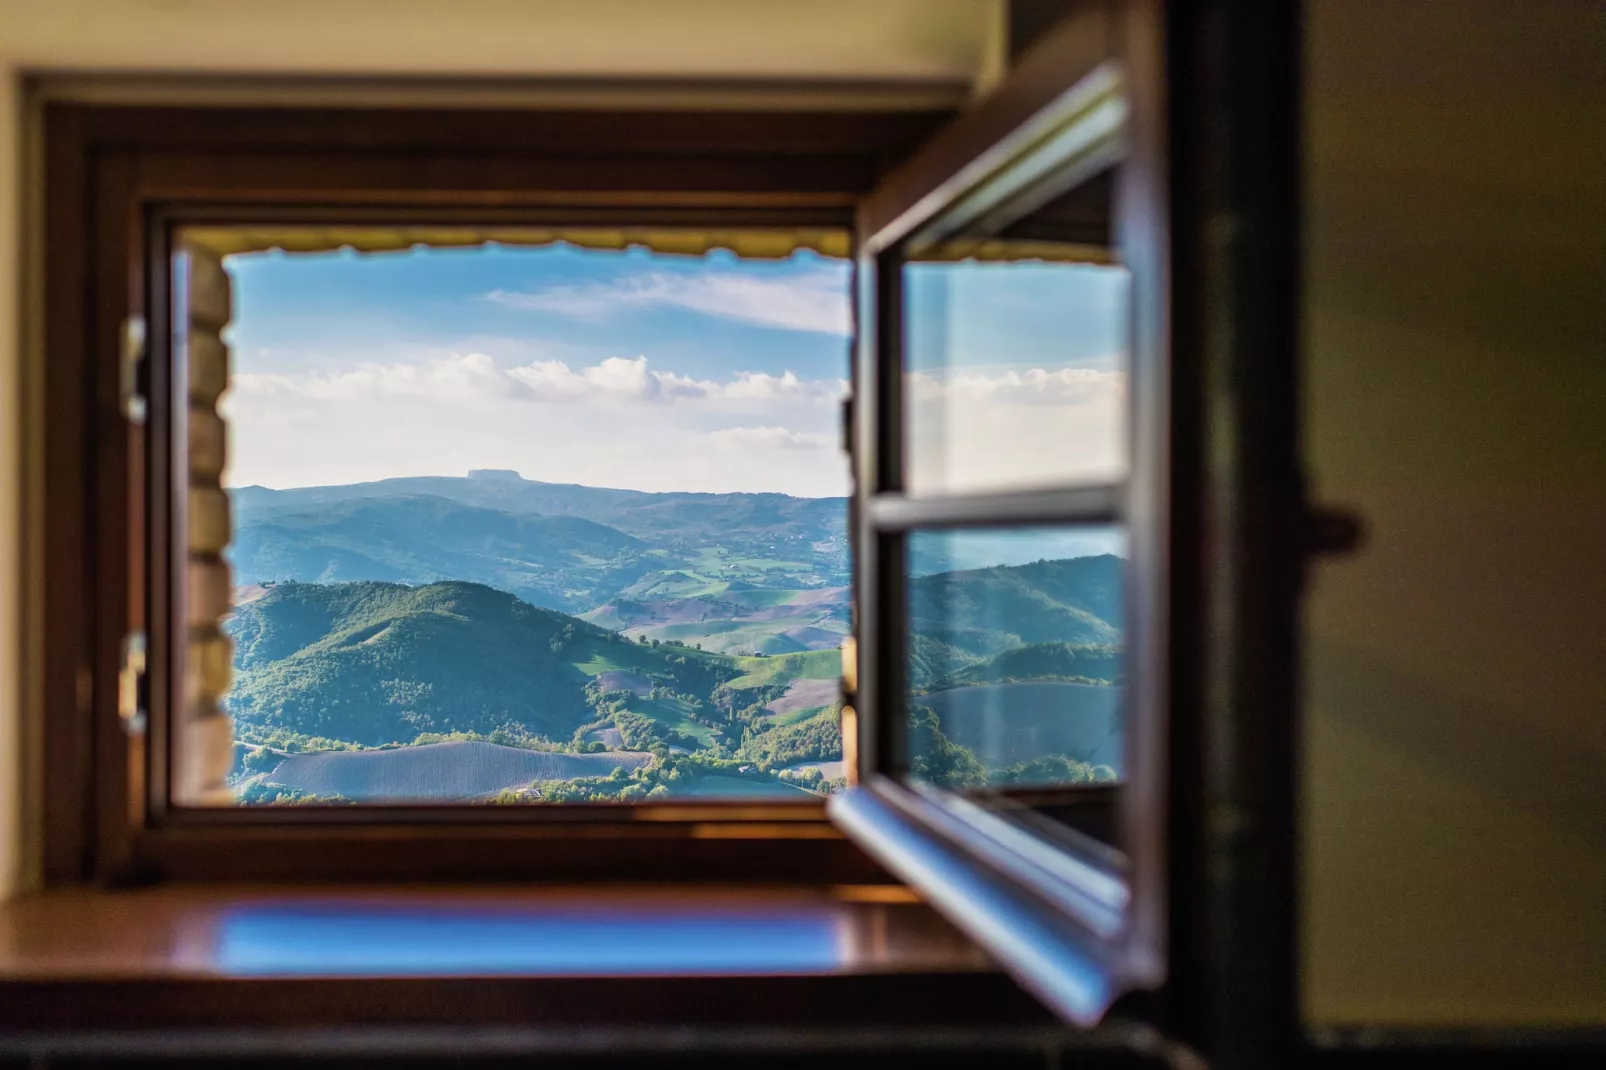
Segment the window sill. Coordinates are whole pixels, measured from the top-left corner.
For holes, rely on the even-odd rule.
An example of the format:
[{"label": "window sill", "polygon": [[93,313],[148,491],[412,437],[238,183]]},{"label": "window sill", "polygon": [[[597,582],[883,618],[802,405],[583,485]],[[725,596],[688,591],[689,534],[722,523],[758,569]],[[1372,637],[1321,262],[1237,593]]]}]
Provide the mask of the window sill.
[{"label": "window sill", "polygon": [[822,890],[594,886],[540,889],[334,885],[279,887],[173,885],[134,891],[59,891],[0,907],[0,1033],[10,1047],[64,1031],[161,1030],[410,1028],[591,1030],[939,1026],[1054,1026],[1046,1012],[996,969],[976,946],[900,887],[859,885]]}]

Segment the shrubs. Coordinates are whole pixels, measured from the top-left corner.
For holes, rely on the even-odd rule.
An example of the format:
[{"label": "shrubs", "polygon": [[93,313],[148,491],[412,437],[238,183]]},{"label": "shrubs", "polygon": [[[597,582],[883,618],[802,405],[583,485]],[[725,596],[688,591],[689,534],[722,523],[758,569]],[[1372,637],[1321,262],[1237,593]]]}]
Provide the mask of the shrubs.
[{"label": "shrubs", "polygon": [[841,707],[834,705],[797,724],[776,726],[764,721],[756,721],[745,729],[743,741],[738,752],[742,757],[758,762],[765,767],[781,767],[803,762],[839,760],[843,755],[839,721]]}]

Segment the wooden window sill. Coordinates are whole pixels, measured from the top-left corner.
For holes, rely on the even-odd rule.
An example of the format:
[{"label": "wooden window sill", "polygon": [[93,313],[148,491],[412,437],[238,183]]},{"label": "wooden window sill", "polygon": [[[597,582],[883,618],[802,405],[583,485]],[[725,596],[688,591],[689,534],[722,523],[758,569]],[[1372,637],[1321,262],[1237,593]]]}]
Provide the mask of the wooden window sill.
[{"label": "wooden window sill", "polygon": [[410,1028],[665,1028],[1051,1025],[1047,1013],[997,970],[979,949],[904,889],[886,886],[780,889],[589,886],[558,888],[403,886],[169,886],[127,891],[58,891],[0,906],[0,1035],[95,1030]]}]

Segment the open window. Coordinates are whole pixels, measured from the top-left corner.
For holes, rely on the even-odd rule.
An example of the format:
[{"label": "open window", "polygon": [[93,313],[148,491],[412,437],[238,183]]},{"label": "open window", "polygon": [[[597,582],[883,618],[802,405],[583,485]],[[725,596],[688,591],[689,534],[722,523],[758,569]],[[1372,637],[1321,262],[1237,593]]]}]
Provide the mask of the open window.
[{"label": "open window", "polygon": [[1061,1014],[1091,1024],[1125,991],[1156,986],[1164,974],[1164,768],[1167,742],[1169,425],[1168,264],[1158,25],[1152,5],[1089,5],[1025,58],[1009,92],[943,134],[869,197],[860,212],[858,364],[856,378],[857,719],[863,785],[832,803],[835,818],[888,867],[928,896]]},{"label": "open window", "polygon": [[[51,607],[46,868],[52,879],[540,876],[838,882],[882,879],[880,871],[824,818],[824,800],[845,781],[839,727],[840,644],[849,627],[846,475],[840,416],[848,363],[853,205],[946,116],[946,111],[692,112],[396,112],[265,111],[60,105],[49,109],[51,214],[53,463],[85,472],[49,485]],[[536,327],[521,360],[461,348],[434,363],[397,358],[375,324],[438,304],[444,277],[466,264],[478,282],[459,295],[477,325],[499,314],[576,327],[567,337]],[[469,403],[452,409],[460,439],[581,462],[633,442],[600,476],[506,460],[460,461],[419,405],[489,392],[519,412]],[[597,325],[607,317],[692,309],[727,313],[703,336],[648,323],[670,358]],[[351,356],[318,366],[269,352],[286,323]],[[358,274],[391,273],[383,316],[355,316]],[[835,484],[763,483],[766,459],[836,472]],[[669,416],[701,407],[704,457],[661,431]],[[646,485],[627,469],[629,453],[685,482]],[[405,487],[342,464],[357,454],[385,460]],[[587,407],[598,391],[642,404]],[[358,411],[334,402],[380,384]],[[806,424],[774,417],[783,402]]]},{"label": "open window", "polygon": [[[1330,515],[1304,512],[1297,407],[1295,20],[1147,0],[1091,0],[1025,54],[995,92],[956,117],[953,96],[927,109],[786,111],[168,107],[62,103],[46,106],[39,583],[45,881],[492,879],[861,883],[900,877],[931,900],[1058,1013],[1094,1022],[1125,994],[1167,985],[1163,1013],[1216,1018],[1227,1049],[1256,1050],[1292,1003],[1297,598],[1303,557],[1345,534]],[[391,721],[329,749],[234,712],[242,590],[336,580],[427,588],[422,572],[395,575],[301,574],[260,544],[251,567],[235,556],[243,527],[304,514],[234,508],[227,438],[230,326],[250,321],[229,258],[466,256],[495,245],[548,255],[852,259],[851,637],[841,661],[841,773],[857,785],[827,798],[691,797],[496,806],[390,794],[351,805],[315,790],[235,806],[247,780],[269,788],[280,764],[333,766],[435,745],[441,724]],[[650,721],[692,740],[702,735],[680,671],[609,659],[600,645],[565,663],[598,685],[587,709],[524,753],[617,759],[628,728]],[[737,649],[766,721],[818,720],[836,680],[820,649],[807,671],[774,674],[776,650]],[[362,655],[383,648],[387,619],[349,619],[334,644]],[[754,422],[732,445],[785,442],[789,428]],[[835,635],[848,602],[839,598],[808,625]],[[719,580],[765,611],[774,591],[742,592],[746,573]],[[479,721],[460,742],[492,744],[501,721]],[[511,802],[554,802],[535,774]],[[586,589],[566,578],[525,591],[529,598]],[[502,494],[512,477],[488,471],[473,493]],[[569,644],[562,627],[536,632],[549,654]],[[572,579],[611,560],[581,548]],[[797,560],[749,554],[744,571]],[[795,444],[830,449],[824,429]],[[819,574],[807,590],[849,587]],[[767,317],[799,314],[761,299]]]}]

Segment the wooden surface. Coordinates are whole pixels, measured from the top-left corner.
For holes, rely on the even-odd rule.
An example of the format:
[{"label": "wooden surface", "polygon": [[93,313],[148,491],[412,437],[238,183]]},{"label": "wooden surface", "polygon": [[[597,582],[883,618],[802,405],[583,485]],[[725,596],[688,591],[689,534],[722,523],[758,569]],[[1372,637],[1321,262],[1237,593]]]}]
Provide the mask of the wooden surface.
[{"label": "wooden surface", "polygon": [[993,967],[975,946],[907,892],[891,885],[756,891],[728,888],[455,888],[426,886],[174,887],[119,892],[62,891],[0,906],[0,1030],[384,1024],[648,1024],[940,1022],[1044,1022],[1045,1013]]}]

